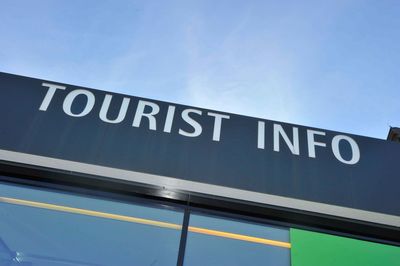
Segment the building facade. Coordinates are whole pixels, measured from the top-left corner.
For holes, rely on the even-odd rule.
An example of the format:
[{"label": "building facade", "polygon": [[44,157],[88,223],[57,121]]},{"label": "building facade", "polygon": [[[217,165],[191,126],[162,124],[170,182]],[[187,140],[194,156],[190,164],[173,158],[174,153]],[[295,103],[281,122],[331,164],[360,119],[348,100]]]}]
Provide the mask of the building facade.
[{"label": "building facade", "polygon": [[282,265],[303,266],[354,265],[400,265],[400,177],[396,168],[400,147],[396,141],[395,127],[391,129],[387,141],[337,132],[141,98],[4,73],[0,73],[0,112],[2,119],[0,134],[0,168],[1,172],[0,195],[0,265]]}]

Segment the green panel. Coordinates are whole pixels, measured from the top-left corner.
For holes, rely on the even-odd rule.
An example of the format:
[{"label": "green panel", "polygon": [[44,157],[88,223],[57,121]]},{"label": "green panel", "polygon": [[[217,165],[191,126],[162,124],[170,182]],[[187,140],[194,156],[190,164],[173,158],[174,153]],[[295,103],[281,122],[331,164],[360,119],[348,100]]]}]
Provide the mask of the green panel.
[{"label": "green panel", "polygon": [[294,266],[400,266],[400,247],[386,245],[330,235],[295,229],[291,229],[290,232],[292,248],[291,249],[291,265]]}]

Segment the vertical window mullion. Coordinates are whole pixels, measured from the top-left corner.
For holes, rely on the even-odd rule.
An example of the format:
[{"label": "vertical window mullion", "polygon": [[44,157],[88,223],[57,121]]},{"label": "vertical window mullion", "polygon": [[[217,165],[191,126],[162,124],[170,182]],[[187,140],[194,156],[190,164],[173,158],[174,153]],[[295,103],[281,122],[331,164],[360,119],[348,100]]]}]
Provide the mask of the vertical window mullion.
[{"label": "vertical window mullion", "polygon": [[181,236],[179,248],[178,258],[177,262],[177,266],[183,266],[185,253],[186,243],[187,239],[189,222],[190,216],[190,209],[188,205],[185,209],[182,226]]}]

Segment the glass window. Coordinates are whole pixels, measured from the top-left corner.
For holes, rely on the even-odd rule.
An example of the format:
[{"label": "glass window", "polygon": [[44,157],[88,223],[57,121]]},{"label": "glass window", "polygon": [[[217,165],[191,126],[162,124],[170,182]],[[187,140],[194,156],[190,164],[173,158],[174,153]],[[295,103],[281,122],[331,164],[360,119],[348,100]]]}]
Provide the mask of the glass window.
[{"label": "glass window", "polygon": [[224,218],[192,214],[190,218],[184,264],[192,266],[213,265],[259,265],[290,266],[290,253],[289,230],[285,228],[275,227]]},{"label": "glass window", "polygon": [[183,212],[164,208],[150,207],[115,201],[74,195],[67,193],[0,183],[0,265],[14,265],[15,261],[23,262],[27,265],[53,266],[64,265],[176,265],[177,261],[183,216]]}]

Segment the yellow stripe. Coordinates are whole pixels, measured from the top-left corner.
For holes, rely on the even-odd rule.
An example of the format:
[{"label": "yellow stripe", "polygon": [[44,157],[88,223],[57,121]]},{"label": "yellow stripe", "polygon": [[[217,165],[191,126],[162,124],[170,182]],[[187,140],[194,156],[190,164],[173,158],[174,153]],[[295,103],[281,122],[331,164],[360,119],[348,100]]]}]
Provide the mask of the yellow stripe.
[{"label": "yellow stripe", "polygon": [[56,205],[38,202],[16,199],[12,198],[0,197],[0,202],[2,202],[33,207],[52,210],[84,215],[105,218],[116,220],[129,222],[150,225],[161,227],[181,230],[181,225],[170,223],[163,222],[152,220],[133,217],[113,214],[83,209]]},{"label": "yellow stripe", "polygon": [[291,244],[290,243],[272,240],[262,238],[254,237],[226,232],[201,228],[197,227],[189,226],[187,231],[203,234],[216,236],[233,239],[262,244],[275,246],[287,248],[291,248]]},{"label": "yellow stripe", "polygon": [[[101,212],[84,209],[70,207],[51,204],[18,199],[5,197],[0,197],[0,202],[18,205],[27,206],[38,208],[58,211],[70,213],[90,216],[110,219],[134,223],[149,225],[166,228],[181,230],[182,226],[181,225],[152,220],[134,217]],[[202,228],[197,227],[189,226],[188,231],[196,233],[209,235],[239,240],[256,243],[275,246],[286,248],[292,248],[290,243],[278,241],[232,233]]]}]

